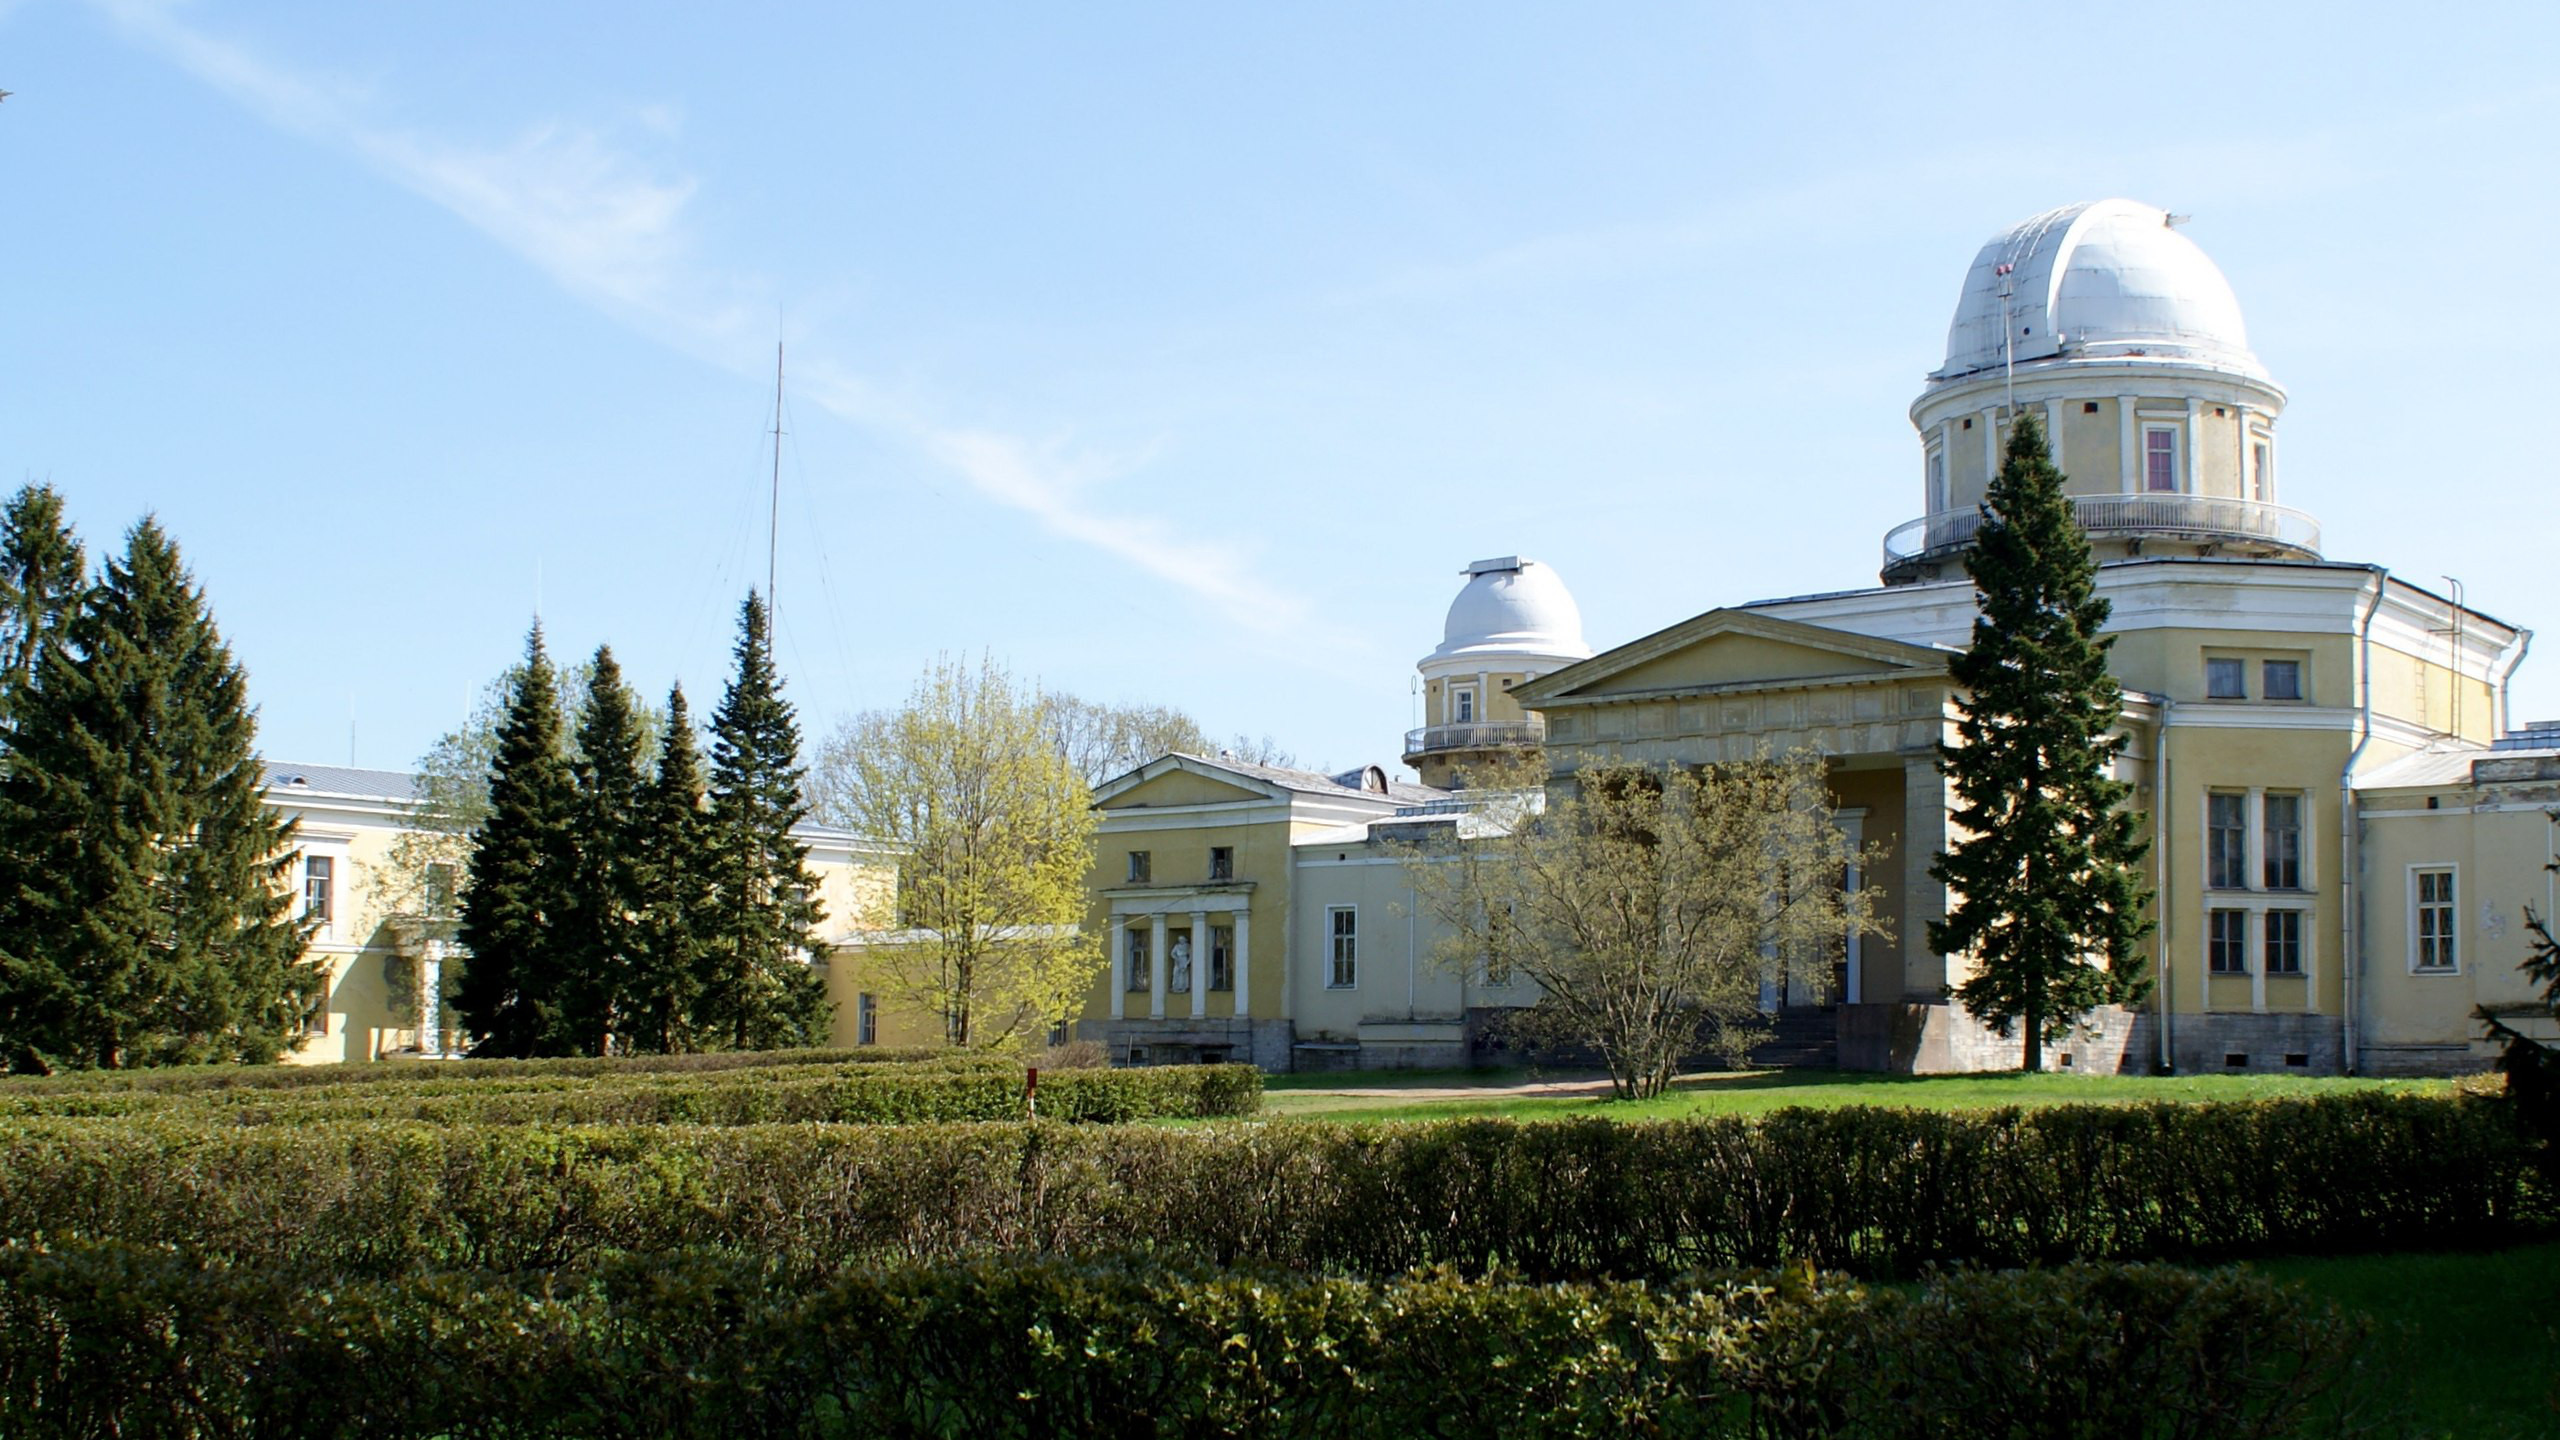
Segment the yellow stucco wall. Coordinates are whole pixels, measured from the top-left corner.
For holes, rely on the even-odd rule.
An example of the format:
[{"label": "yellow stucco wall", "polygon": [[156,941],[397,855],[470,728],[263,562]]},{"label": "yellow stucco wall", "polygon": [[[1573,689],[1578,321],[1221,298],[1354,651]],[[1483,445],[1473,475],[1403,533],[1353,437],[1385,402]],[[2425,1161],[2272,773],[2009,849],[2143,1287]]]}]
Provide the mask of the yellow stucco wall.
[{"label": "yellow stucco wall", "polygon": [[[1288,917],[1289,849],[1296,824],[1263,794],[1178,770],[1154,778],[1104,804],[1090,877],[1089,927],[1106,936],[1111,964],[1089,993],[1080,1018],[1096,1022],[1109,1020],[1113,986],[1126,985],[1126,943],[1112,926],[1113,900],[1166,910],[1167,948],[1191,926],[1186,890],[1226,892],[1250,885],[1244,945],[1248,1015],[1270,1018],[1281,1014],[1282,966]],[[1156,807],[1222,802],[1248,807],[1260,802],[1272,807],[1255,814],[1211,811],[1144,828],[1114,826]],[[1232,881],[1209,880],[1212,848],[1233,849]],[[1128,854],[1134,850],[1150,854],[1150,880],[1135,884],[1128,879]],[[1126,993],[1126,1014],[1137,1018],[1149,1014],[1150,994],[1144,987]],[[1233,1015],[1231,992],[1212,992],[1207,997],[1211,1017]],[[1189,995],[1168,994],[1167,1015],[1188,1014]],[[1206,949],[1195,941],[1195,975],[1205,981]],[[1232,901],[1207,902],[1213,912],[1225,912]],[[1212,928],[1226,923],[1222,913],[1209,914]]]}]

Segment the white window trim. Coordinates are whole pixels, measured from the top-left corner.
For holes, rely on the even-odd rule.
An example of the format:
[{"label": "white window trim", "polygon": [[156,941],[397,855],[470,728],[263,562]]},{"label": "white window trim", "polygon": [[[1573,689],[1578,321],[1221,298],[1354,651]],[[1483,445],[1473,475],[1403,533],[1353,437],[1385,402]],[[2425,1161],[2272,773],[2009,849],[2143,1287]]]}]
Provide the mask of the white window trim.
[{"label": "white window trim", "polygon": [[[1324,989],[1349,990],[1357,988],[1359,969],[1358,944],[1359,940],[1358,909],[1357,905],[1330,905],[1325,908],[1326,922],[1323,934]],[[1341,970],[1339,959],[1342,939],[1350,940],[1350,978],[1346,981],[1340,978]],[[1346,937],[1338,928],[1336,917],[1345,914],[1351,916],[1351,929]]]},{"label": "white window trim", "polygon": [[[2155,494],[2186,493],[2185,479],[2183,423],[2159,423],[2146,421],[2140,428],[2140,444],[2139,463],[2140,493]],[[2154,434],[2170,436],[2168,451],[2172,485],[2167,489],[2155,489],[2150,482],[2151,438]]]},{"label": "white window trim", "polygon": [[1475,686],[1471,684],[1460,685],[1452,684],[1449,693],[1448,717],[1451,724],[1473,724],[1480,719],[1480,700]]},{"label": "white window trim", "polygon": [[[2208,981],[2249,978],[2255,976],[2261,968],[2252,946],[2255,928],[2251,920],[2252,908],[2245,904],[2207,903],[2199,963]],[[2213,967],[2213,916],[2224,911],[2241,916],[2239,946],[2241,968],[2236,970],[2220,970]]]},{"label": "white window trim", "polygon": [[[2465,945],[2461,934],[2461,894],[2458,866],[2452,862],[2419,862],[2406,867],[2405,891],[2406,901],[2407,962],[2410,975],[2429,977],[2460,976]],[[2426,967],[2419,963],[2419,918],[2418,877],[2423,872],[2443,872],[2451,879],[2451,895],[2446,903],[2449,919],[2447,937],[2450,942],[2454,963],[2450,966]]]}]

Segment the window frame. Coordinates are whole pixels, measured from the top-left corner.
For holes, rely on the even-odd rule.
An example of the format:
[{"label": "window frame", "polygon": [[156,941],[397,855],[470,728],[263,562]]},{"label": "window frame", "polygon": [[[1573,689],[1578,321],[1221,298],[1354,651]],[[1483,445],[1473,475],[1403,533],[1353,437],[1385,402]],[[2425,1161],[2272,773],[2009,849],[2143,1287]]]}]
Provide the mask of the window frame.
[{"label": "window frame", "polygon": [[1477,691],[1473,684],[1451,685],[1449,693],[1449,708],[1450,724],[1465,725],[1477,723],[1478,715]]},{"label": "window frame", "polygon": [[878,1020],[878,1009],[875,995],[870,992],[857,992],[856,1020],[857,1024],[856,1044],[860,1046],[873,1046],[877,1044]]},{"label": "window frame", "polygon": [[1358,980],[1358,907],[1354,905],[1327,905],[1325,988],[1336,990],[1356,989]]},{"label": "window frame", "polygon": [[305,852],[304,857],[303,876],[302,919],[326,926],[334,922],[334,856]]},{"label": "window frame", "polygon": [[[2249,793],[2235,790],[2208,790],[2206,804],[2206,888],[2210,890],[2241,891],[2250,889],[2249,834],[2252,819]],[[2217,803],[2226,801],[2236,803],[2238,824],[2223,825],[2216,813]],[[2231,853],[2225,854],[2226,835]]]},{"label": "window frame", "polygon": [[1208,878],[1213,881],[1232,880],[1234,876],[1234,846],[1210,846],[1209,851]]},{"label": "window frame", "polygon": [[[2269,978],[2299,978],[2307,973],[2305,909],[2292,907],[2271,907],[2261,912],[2259,923],[2261,932],[2260,955],[2261,971]],[[2279,959],[2279,945],[2284,947],[2282,963]]]},{"label": "window frame", "polygon": [[[2247,661],[2241,656],[2207,655],[2204,660],[2204,698],[2211,700],[2242,700],[2247,698]],[[2216,684],[2218,675],[2228,676],[2229,684],[2227,689]]]},{"label": "window frame", "polygon": [[[2288,703],[2299,702],[2307,698],[2303,677],[2304,664],[2298,657],[2267,657],[2260,660],[2260,698],[2267,701]],[[2280,669],[2290,676],[2289,693],[2279,694],[2274,678]]]},{"label": "window frame", "polygon": [[1122,949],[1125,974],[1123,993],[1152,993],[1153,980],[1152,931],[1147,927],[1130,925],[1121,927],[1125,938]]},{"label": "window frame", "polygon": [[[2261,890],[2293,894],[2308,889],[2305,881],[2309,871],[2307,840],[2311,819],[2310,798],[2303,791],[2268,791],[2259,795],[2258,813]],[[2289,802],[2294,807],[2293,824],[2281,830],[2271,822],[2271,808],[2278,802]],[[2279,835],[2290,835],[2290,854],[2280,855],[2276,840]],[[2289,873],[2281,867],[2290,866]]]},{"label": "window frame", "polygon": [[[2458,866],[2451,862],[2420,862],[2407,867],[2409,971],[2412,975],[2439,976],[2460,974],[2461,947],[2459,935],[2460,912]],[[2445,892],[2440,899],[2425,899],[2425,881],[2440,876],[2445,881]],[[2440,942],[2443,961],[2437,964],[2423,964],[2427,942],[2432,938]],[[2441,934],[2431,937],[2426,934],[2425,914],[2433,912],[2442,914]]]},{"label": "window frame", "polygon": [[1234,925],[1213,925],[1208,926],[1208,953],[1204,960],[1206,988],[1209,993],[1234,993]]},{"label": "window frame", "polygon": [[334,992],[336,975],[330,966],[323,964],[318,969],[319,987],[298,1019],[298,1035],[304,1037],[326,1037],[329,1033],[329,1004]]},{"label": "window frame", "polygon": [[[2183,493],[2181,426],[2147,423],[2142,426],[2143,494],[2166,494]],[[2166,458],[2166,484],[2157,483],[2161,477],[2155,473],[2154,460]],[[2160,445],[2153,442],[2163,439],[2168,443]]]},{"label": "window frame", "polygon": [[[2208,976],[2232,976],[2245,978],[2251,974],[2249,910],[2238,907],[2213,907],[2208,910],[2206,928],[2206,967]],[[2220,933],[2227,925],[2234,933]]]},{"label": "window frame", "polygon": [[1132,850],[1127,852],[1127,871],[1126,884],[1152,884],[1152,852],[1148,850]]}]

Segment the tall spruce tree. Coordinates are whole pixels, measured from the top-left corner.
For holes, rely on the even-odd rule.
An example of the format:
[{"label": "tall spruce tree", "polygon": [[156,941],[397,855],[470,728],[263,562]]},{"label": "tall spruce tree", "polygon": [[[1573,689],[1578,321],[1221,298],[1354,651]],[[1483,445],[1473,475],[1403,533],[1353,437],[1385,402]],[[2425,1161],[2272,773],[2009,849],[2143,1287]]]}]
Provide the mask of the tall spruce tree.
[{"label": "tall spruce tree", "polygon": [[490,775],[488,815],[474,837],[456,936],[468,953],[456,1001],[479,1053],[512,1057],[572,1052],[574,997],[563,943],[573,911],[577,847],[577,792],[563,749],[556,677],[537,622],[528,635],[526,659],[510,696]]},{"label": "tall spruce tree", "polygon": [[639,711],[608,645],[599,647],[593,660],[575,734],[576,850],[569,921],[557,939],[564,967],[565,1047],[578,1053],[610,1053],[624,1047],[640,909],[641,825],[645,741]]},{"label": "tall spruce tree", "polygon": [[2147,965],[2136,945],[2153,927],[2145,912],[2151,895],[2136,864],[2148,850],[2137,815],[2123,808],[2132,788],[2106,773],[2125,740],[2115,732],[2121,695],[2107,665],[2109,602],[2095,593],[2096,566],[2035,417],[2022,412],[2014,425],[2000,472],[1986,492],[1982,523],[1966,563],[1981,605],[1968,649],[1949,663],[1960,687],[1958,745],[1941,745],[1939,763],[1955,796],[1954,820],[1967,832],[1930,867],[1953,898],[1948,916],[1929,925],[1929,943],[1942,955],[1970,955],[1975,973],[1953,992],[1970,1013],[2003,1033],[2022,1025],[2024,1069],[2040,1070],[2044,1048],[2099,1004],[2136,1002],[2149,992]]},{"label": "tall spruce tree", "polygon": [[58,639],[86,589],[86,563],[83,550],[64,516],[61,497],[47,485],[27,485],[18,492],[0,514],[0,719],[4,719],[15,696],[31,684],[39,651],[47,643]]},{"label": "tall spruce tree", "polygon": [[707,857],[716,892],[705,948],[702,996],[697,1018],[740,1050],[815,1045],[826,1033],[831,1009],[821,981],[807,961],[819,948],[816,926],[823,917],[804,847],[790,833],[807,814],[794,708],[782,697],[771,653],[768,614],[762,598],[751,592],[742,606],[736,670],[714,716]]},{"label": "tall spruce tree", "polygon": [[702,931],[713,918],[716,895],[706,851],[708,820],[699,748],[681,684],[671,690],[656,772],[639,796],[636,852],[639,901],[629,975],[629,1012],[623,1023],[631,1048],[640,1052],[671,1053],[695,1048],[699,1043],[693,1017],[700,999],[706,949]]},{"label": "tall spruce tree", "polygon": [[145,518],[55,636],[35,646],[31,683],[18,692],[9,722],[10,763],[0,778],[0,994],[12,1064],[36,1069],[273,1060],[298,1040],[323,975],[302,957],[308,928],[294,918],[286,876],[294,856],[293,827],[266,807],[245,681],[176,547],[152,518]]}]

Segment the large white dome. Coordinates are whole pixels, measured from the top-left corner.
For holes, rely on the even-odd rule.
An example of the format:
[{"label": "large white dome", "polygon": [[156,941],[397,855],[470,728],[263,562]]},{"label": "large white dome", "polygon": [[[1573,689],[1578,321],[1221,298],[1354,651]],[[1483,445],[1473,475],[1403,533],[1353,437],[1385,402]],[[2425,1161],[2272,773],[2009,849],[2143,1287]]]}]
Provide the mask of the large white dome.
[{"label": "large white dome", "polygon": [[1488,658],[1501,655],[1579,660],[1594,653],[1584,637],[1578,606],[1554,569],[1536,561],[1513,556],[1473,562],[1463,573],[1469,578],[1447,613],[1443,642],[1425,662],[1476,656]]},{"label": "large white dome", "polygon": [[2004,345],[2002,285],[2010,286],[2006,339],[2014,341],[2014,361],[2155,359],[2232,370],[2263,381],[2270,378],[2249,348],[2239,305],[2225,277],[2201,249],[2171,225],[2166,211],[2127,200],[2114,199],[2065,207],[2033,217],[1985,243],[1971,266],[1949,335],[1946,362],[1931,379],[1949,381],[2000,368],[2009,356]]}]

